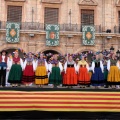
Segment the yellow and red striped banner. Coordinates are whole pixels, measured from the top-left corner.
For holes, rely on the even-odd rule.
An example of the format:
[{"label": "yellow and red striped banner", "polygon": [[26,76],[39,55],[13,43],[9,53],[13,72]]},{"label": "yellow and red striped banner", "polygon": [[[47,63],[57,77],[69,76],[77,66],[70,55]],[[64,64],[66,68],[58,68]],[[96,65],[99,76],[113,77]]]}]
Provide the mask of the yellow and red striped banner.
[{"label": "yellow and red striped banner", "polygon": [[92,92],[70,91],[58,91],[40,92],[31,92],[13,91],[0,91],[0,111],[26,111],[31,110],[50,111],[79,111],[94,112],[92,111],[99,112],[120,112],[120,92]]}]

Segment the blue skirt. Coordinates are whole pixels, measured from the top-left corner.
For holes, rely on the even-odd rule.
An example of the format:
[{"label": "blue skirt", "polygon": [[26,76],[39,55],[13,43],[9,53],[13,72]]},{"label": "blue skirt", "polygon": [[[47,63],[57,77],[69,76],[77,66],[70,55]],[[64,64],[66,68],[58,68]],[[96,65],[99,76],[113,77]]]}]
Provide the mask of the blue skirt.
[{"label": "blue skirt", "polygon": [[100,67],[99,68],[95,68],[94,70],[94,74],[93,72],[91,79],[91,84],[94,86],[103,86],[105,83],[104,77],[104,73],[102,73],[102,71]]}]

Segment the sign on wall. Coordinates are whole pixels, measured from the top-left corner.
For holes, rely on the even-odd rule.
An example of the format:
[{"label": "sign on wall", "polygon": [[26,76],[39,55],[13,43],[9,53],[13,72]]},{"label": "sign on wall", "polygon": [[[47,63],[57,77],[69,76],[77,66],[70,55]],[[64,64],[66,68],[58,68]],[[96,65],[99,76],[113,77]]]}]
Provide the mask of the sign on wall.
[{"label": "sign on wall", "polygon": [[49,46],[58,46],[59,44],[59,25],[47,24],[46,25],[46,45]]},{"label": "sign on wall", "polygon": [[82,34],[83,44],[86,45],[94,45],[95,43],[95,28],[96,27],[92,26],[88,25],[90,26],[86,25],[84,26],[82,26]]},{"label": "sign on wall", "polygon": [[15,23],[7,22],[6,25],[6,41],[10,43],[15,43],[19,42],[19,37],[20,27],[20,23]]}]

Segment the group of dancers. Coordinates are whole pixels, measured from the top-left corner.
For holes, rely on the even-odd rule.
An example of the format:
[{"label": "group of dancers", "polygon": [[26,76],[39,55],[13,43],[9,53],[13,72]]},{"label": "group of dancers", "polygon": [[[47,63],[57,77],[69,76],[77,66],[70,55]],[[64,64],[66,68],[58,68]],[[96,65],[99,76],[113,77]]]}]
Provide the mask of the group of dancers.
[{"label": "group of dancers", "polygon": [[7,53],[4,49],[1,53],[0,58],[0,87],[10,86],[15,87],[22,85],[28,86],[32,86],[34,84],[38,87],[44,87],[44,85],[48,85],[52,87],[66,86],[67,87],[72,88],[73,86],[77,86],[81,88],[83,88],[93,86],[94,88],[98,88],[104,86],[104,87],[119,88],[120,82],[120,59],[117,59],[116,55],[115,53],[111,53],[106,61],[103,61],[100,57],[99,53],[96,53],[95,58],[95,59],[90,62],[88,62],[85,55],[83,55],[79,58],[73,59],[73,55],[67,55],[65,59],[61,60],[58,60],[58,54],[50,55],[52,56],[48,58],[50,59],[45,59],[44,54],[45,53],[39,53],[39,57],[32,54],[34,53],[31,52],[27,53],[24,58],[20,58],[18,50],[14,51],[14,52],[13,56],[11,53],[7,54]]}]

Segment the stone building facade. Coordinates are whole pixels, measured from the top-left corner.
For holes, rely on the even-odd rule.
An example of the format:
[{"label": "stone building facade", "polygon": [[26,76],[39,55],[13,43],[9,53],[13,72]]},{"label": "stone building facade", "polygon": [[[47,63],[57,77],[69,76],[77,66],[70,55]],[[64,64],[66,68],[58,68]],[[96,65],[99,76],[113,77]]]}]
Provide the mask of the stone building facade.
[{"label": "stone building facade", "polygon": [[[0,52],[4,49],[15,49],[20,48],[24,50],[26,52],[32,51],[33,52],[43,52],[48,50],[52,50],[57,51],[57,52],[62,54],[69,53],[76,53],[85,51],[89,50],[96,51],[105,49],[109,49],[112,45],[117,51],[120,47],[120,26],[119,28],[120,22],[120,0],[0,0]],[[60,24],[60,42],[59,46],[53,47],[46,46],[46,33],[44,29],[44,25],[46,24],[47,19],[48,19],[53,16],[54,17],[58,24]],[[9,19],[13,20],[11,19],[15,18],[18,19],[15,14],[21,14],[19,23],[20,21],[21,23],[20,38],[20,42],[16,44],[11,44],[6,42],[6,22]],[[94,24],[96,29],[96,33],[95,44],[94,46],[84,46],[82,43],[82,35],[81,26],[84,24]],[[53,15],[47,17],[49,18],[45,18],[48,11],[47,10],[45,11],[46,8],[49,8],[50,10],[57,9],[58,14],[56,12],[57,18]],[[20,12],[19,13],[17,8],[14,8],[15,6],[20,6],[21,8],[21,13]],[[16,13],[11,9],[13,8],[17,11]],[[11,18],[12,15],[15,15],[15,17]],[[51,12],[49,15],[55,12]],[[8,10],[9,8],[10,5],[10,10]],[[88,11],[92,11],[91,13]]]}]

